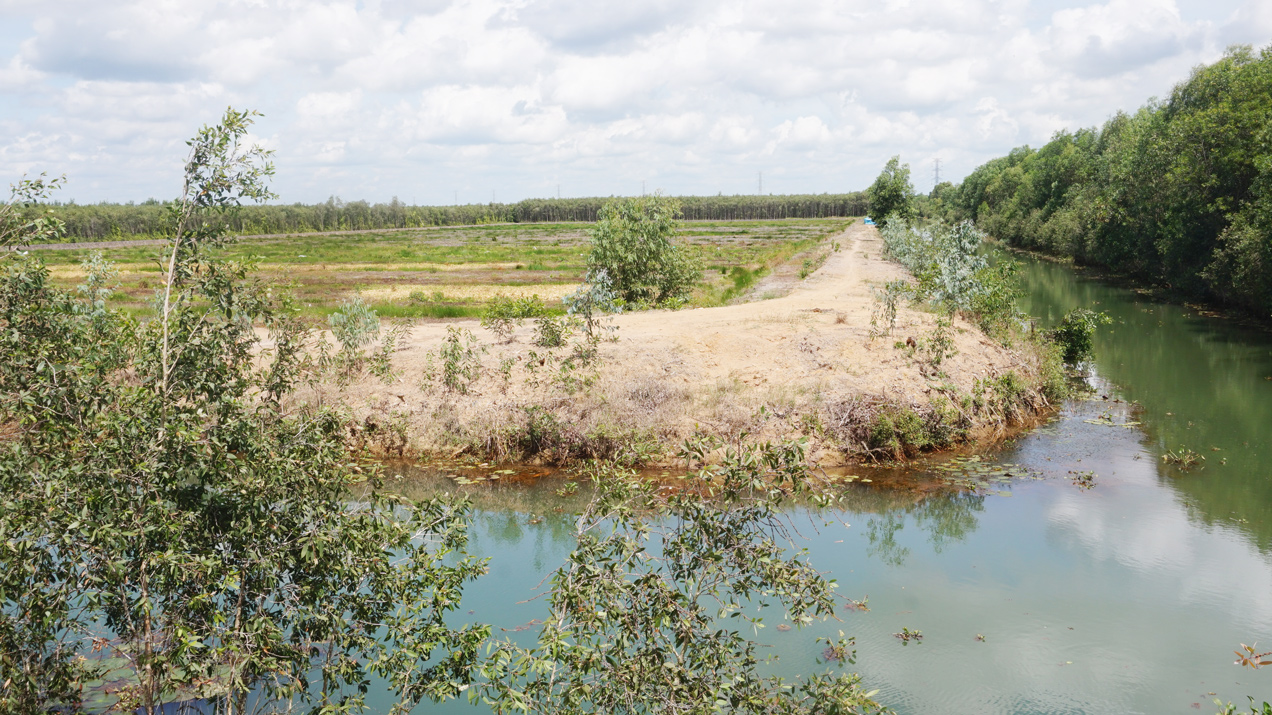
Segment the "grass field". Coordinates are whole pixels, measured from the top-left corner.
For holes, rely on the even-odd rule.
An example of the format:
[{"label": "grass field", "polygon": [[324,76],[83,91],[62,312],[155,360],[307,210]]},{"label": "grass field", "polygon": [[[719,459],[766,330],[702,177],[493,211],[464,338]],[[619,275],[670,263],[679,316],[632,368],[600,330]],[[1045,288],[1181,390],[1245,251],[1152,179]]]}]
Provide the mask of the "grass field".
[{"label": "grass field", "polygon": [[[590,223],[556,223],[415,229],[344,235],[300,235],[242,240],[222,250],[228,257],[257,259],[259,277],[290,287],[308,315],[319,316],[333,311],[341,299],[359,294],[384,317],[447,318],[476,316],[493,295],[539,295],[551,308],[578,284],[585,270]],[[824,238],[845,228],[851,218],[759,221],[685,222],[679,234],[701,254],[707,269],[691,303],[704,306],[724,304],[744,293],[755,280],[782,263],[813,249]],[[102,250],[104,256],[120,270],[120,285],[112,299],[115,305],[146,314],[156,287],[162,283],[159,245]],[[80,263],[89,256],[89,250],[51,251],[42,254],[56,282],[67,285],[79,284],[85,273]]]}]

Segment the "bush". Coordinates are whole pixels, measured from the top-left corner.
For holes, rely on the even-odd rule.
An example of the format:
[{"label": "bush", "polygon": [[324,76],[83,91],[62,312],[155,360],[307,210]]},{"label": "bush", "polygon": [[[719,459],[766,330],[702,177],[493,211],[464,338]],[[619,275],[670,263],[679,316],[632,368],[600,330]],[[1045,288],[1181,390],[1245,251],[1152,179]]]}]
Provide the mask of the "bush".
[{"label": "bush", "polygon": [[1106,313],[1080,308],[1068,312],[1063,318],[1059,326],[1048,332],[1049,338],[1061,348],[1063,361],[1067,364],[1074,365],[1093,357],[1093,339],[1096,328],[1100,325],[1110,324],[1112,320]]},{"label": "bush", "polygon": [[519,298],[512,298],[501,294],[495,296],[487,305],[482,314],[481,325],[495,333],[503,342],[510,342],[513,338],[513,332],[528,318],[536,318],[545,314],[545,309],[537,295]]},{"label": "bush", "polygon": [[967,221],[952,226],[937,221],[919,227],[897,218],[881,230],[886,256],[902,264],[918,281],[912,292],[917,299],[929,302],[950,313],[959,312],[973,321],[987,333],[996,337],[1005,337],[1017,321],[1018,313],[1014,303],[1019,294],[1016,262],[1005,259],[992,266],[979,250],[985,236]]},{"label": "bush", "polygon": [[588,267],[591,272],[605,271],[609,277],[614,293],[628,305],[645,304],[662,304],[685,299],[703,271],[701,260],[686,245],[674,242],[672,238],[679,223],[680,207],[677,199],[656,195],[635,198],[612,199],[601,208],[596,226],[592,232],[591,252],[588,259]]},{"label": "bush", "polygon": [[329,316],[328,321],[333,335],[341,345],[344,351],[352,353],[379,337],[381,326],[377,314],[359,296],[340,302],[337,311]]}]

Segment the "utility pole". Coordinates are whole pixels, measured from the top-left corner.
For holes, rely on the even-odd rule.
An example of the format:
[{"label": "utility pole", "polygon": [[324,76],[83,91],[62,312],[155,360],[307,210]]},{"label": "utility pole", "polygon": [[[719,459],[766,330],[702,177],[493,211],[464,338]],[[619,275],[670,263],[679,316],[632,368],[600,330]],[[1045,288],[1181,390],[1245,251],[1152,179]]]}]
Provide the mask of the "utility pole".
[{"label": "utility pole", "polygon": [[940,157],[934,159],[934,188],[940,184]]},{"label": "utility pole", "polygon": [[762,174],[761,170],[758,174],[758,194],[762,195],[763,191]]}]

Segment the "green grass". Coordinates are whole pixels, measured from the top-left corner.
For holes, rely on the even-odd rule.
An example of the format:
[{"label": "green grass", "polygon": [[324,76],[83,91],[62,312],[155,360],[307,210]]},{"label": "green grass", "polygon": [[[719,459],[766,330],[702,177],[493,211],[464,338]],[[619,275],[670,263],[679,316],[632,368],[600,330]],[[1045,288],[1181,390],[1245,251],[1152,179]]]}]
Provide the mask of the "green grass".
[{"label": "green grass", "polygon": [[[280,284],[295,296],[306,314],[325,315],[342,299],[360,291],[400,284],[428,294],[456,286],[509,286],[578,283],[586,271],[589,223],[554,223],[420,229],[331,236],[307,234],[242,240],[216,250],[227,258],[257,261],[260,278]],[[684,223],[679,233],[714,269],[706,272],[692,303],[714,306],[735,298],[775,266],[851,223],[846,219],[789,220]],[[104,250],[103,255],[123,268],[119,288],[111,302],[145,314],[148,299],[161,280],[162,246],[138,246]],[[478,316],[481,305],[452,302],[421,304],[375,302],[382,316],[409,318],[453,318]],[[54,281],[71,286],[79,282],[76,266],[90,255],[88,250],[42,252],[41,256],[54,271]]]}]

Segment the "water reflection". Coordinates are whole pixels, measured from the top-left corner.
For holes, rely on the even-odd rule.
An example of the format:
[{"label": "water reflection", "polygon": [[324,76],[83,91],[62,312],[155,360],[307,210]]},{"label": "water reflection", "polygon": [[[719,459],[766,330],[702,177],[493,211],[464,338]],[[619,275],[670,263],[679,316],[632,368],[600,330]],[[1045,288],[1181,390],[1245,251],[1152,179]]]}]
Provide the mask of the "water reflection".
[{"label": "water reflection", "polygon": [[[1117,324],[1097,336],[1092,398],[1068,403],[1060,417],[988,458],[1018,464],[1038,477],[972,491],[949,488],[939,472],[908,471],[873,474],[872,485],[847,485],[839,511],[798,510],[794,516],[818,527],[804,532],[813,562],[838,580],[844,597],[869,597],[870,612],[840,611],[841,621],[760,633],[785,675],[818,671],[816,638],[844,631],[858,638],[858,668],[881,699],[901,713],[999,714],[1207,712],[1214,697],[1243,702],[1246,694],[1272,701],[1272,671],[1245,671],[1231,662],[1238,643],[1272,643],[1272,465],[1263,462],[1272,442],[1272,337],[1184,309],[1153,304],[1133,292],[1074,277],[1065,267],[1039,263],[1026,266],[1031,311],[1050,324],[1072,307],[1094,304],[1112,314]],[[479,505],[473,528],[473,550],[491,558],[491,574],[464,596],[477,618],[511,630],[542,615],[534,588],[573,548],[573,516],[587,495],[559,496],[560,479],[526,485],[484,484],[467,489]],[[1204,466],[1185,471],[1161,462],[1161,453],[1182,445],[1205,456]],[[450,481],[404,485],[419,496],[456,489]],[[924,643],[903,648],[893,634],[905,628],[924,632]],[[1094,486],[1086,490],[1074,484],[1076,474],[1091,474]],[[471,712],[463,703],[447,703],[438,711]],[[533,637],[533,632],[508,631],[514,637]]]},{"label": "water reflection", "polygon": [[1042,262],[1027,262],[1024,280],[1030,291],[1024,308],[1049,326],[1074,307],[1096,306],[1114,317],[1114,325],[1096,335],[1096,371],[1142,407],[1146,450],[1155,457],[1182,446],[1205,456],[1204,468],[1185,471],[1162,464],[1158,472],[1187,503],[1193,517],[1208,525],[1238,526],[1263,552],[1272,549],[1272,430],[1272,340],[1272,334],[1174,305],[1155,303],[1131,291],[1094,280],[1076,279],[1068,267]]}]

